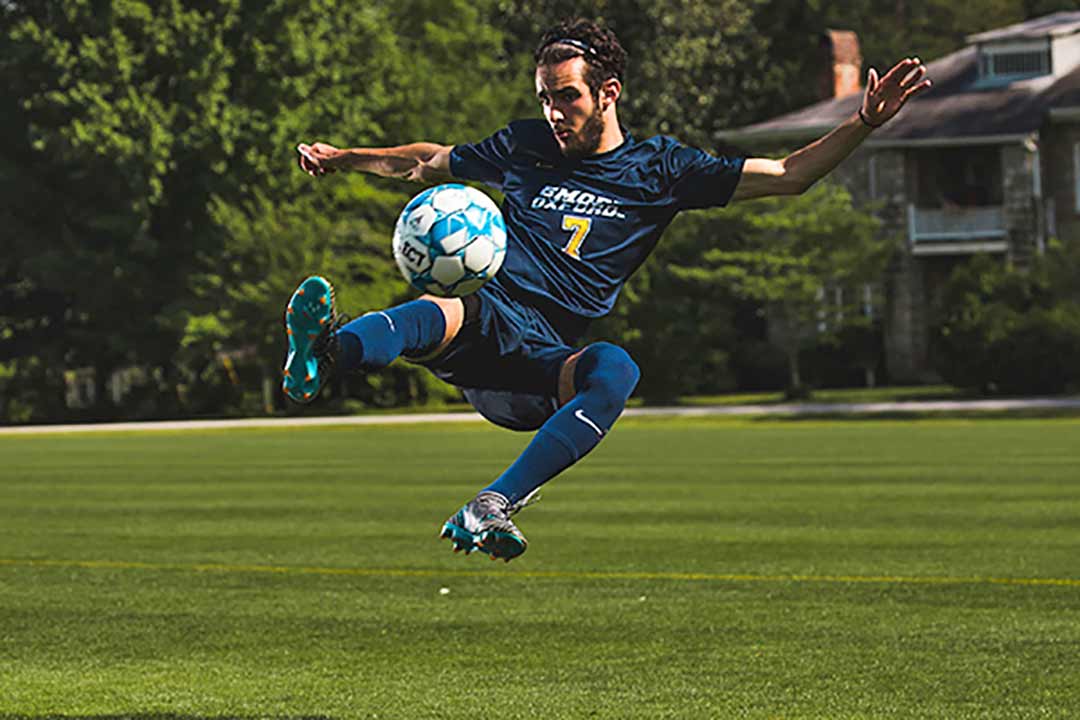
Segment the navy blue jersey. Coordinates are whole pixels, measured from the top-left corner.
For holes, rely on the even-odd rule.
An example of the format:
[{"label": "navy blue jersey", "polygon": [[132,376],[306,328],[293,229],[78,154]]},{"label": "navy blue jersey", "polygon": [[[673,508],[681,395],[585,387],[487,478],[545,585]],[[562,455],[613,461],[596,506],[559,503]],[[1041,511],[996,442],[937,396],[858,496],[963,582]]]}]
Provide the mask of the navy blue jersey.
[{"label": "navy blue jersey", "polygon": [[547,122],[538,119],[516,121],[479,143],[454,146],[450,159],[451,174],[457,178],[484,182],[504,192],[503,212],[508,234],[507,254],[496,280],[505,287],[550,300],[570,313],[590,319],[609,313],[623,284],[652,251],[665,228],[679,210],[723,206],[731,199],[742,170],[743,157],[716,157],[662,135],[639,141],[626,134],[624,143],[609,152],[571,160],[562,155]]}]

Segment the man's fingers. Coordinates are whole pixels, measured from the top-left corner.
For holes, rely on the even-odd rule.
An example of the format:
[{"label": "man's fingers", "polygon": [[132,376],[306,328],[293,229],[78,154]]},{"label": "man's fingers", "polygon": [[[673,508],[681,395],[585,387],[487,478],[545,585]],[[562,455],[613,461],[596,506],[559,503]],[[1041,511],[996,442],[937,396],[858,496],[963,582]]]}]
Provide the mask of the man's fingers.
[{"label": "man's fingers", "polygon": [[297,157],[297,161],[299,168],[304,172],[308,174],[313,176],[314,174],[311,168],[307,163],[302,155]]},{"label": "man's fingers", "polygon": [[921,65],[921,61],[917,58],[905,58],[892,67],[882,78],[883,83],[891,82],[895,81],[899,82],[901,78],[905,77],[917,66]]},{"label": "man's fingers", "polygon": [[[888,70],[881,78],[881,82],[884,83],[891,81],[895,78],[901,67],[906,66],[906,60],[898,63]],[[906,74],[907,69],[903,70]]]},{"label": "man's fingers", "polygon": [[909,98],[932,87],[932,81],[926,77],[927,71],[919,57],[912,57],[900,61],[879,79],[875,68],[870,68],[867,79],[867,89],[864,103],[867,110],[876,121],[882,123],[894,116]]},{"label": "man's fingers", "polygon": [[311,147],[305,144],[298,144],[297,150],[301,157],[307,161],[310,165],[318,166],[319,164],[318,160],[314,155]]},{"label": "man's fingers", "polygon": [[925,76],[926,72],[926,67],[920,64],[916,66],[900,80],[900,86],[905,88],[915,84]]},{"label": "man's fingers", "polygon": [[906,102],[911,97],[931,87],[933,82],[930,79],[926,79],[921,82],[907,89],[902,97],[902,102]]},{"label": "man's fingers", "polygon": [[299,154],[299,166],[312,177],[320,177],[333,170],[323,167],[321,163],[314,153],[314,149],[311,146],[301,143],[296,148]]},{"label": "man's fingers", "polygon": [[326,173],[327,169],[323,168],[311,152],[310,146],[302,144],[297,146],[298,156],[298,164],[301,169],[309,175],[313,177],[320,177]]}]

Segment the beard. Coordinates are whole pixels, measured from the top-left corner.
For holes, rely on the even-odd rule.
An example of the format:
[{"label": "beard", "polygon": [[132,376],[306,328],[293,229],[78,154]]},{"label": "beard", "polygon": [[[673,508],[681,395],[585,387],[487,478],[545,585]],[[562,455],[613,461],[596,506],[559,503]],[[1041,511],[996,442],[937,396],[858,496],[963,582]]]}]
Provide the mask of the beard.
[{"label": "beard", "polygon": [[604,127],[603,117],[599,102],[594,105],[594,111],[585,121],[580,131],[570,136],[562,150],[563,155],[572,159],[579,159],[594,154],[600,145]]}]

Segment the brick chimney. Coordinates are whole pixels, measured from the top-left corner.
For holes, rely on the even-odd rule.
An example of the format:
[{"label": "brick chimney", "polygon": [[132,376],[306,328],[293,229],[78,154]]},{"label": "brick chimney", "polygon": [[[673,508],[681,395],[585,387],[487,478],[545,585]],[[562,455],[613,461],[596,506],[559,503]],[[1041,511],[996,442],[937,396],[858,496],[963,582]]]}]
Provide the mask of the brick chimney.
[{"label": "brick chimney", "polygon": [[821,71],[819,81],[819,95],[820,99],[840,98],[861,92],[862,60],[858,36],[855,32],[842,30],[826,30],[820,41],[821,55],[824,66]]}]

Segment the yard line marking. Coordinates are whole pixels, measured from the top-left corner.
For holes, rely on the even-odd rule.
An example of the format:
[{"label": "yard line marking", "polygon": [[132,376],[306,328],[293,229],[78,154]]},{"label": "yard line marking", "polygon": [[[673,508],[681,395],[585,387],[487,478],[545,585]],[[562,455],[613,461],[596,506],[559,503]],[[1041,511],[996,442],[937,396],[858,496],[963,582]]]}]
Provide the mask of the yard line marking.
[{"label": "yard line marking", "polygon": [[127,561],[87,560],[15,559],[0,559],[0,567],[41,567],[201,572],[210,573],[252,573],[374,577],[479,577],[617,580],[649,580],[738,582],[778,582],[801,583],[943,585],[957,584],[1080,587],[1080,578],[1027,578],[939,576],[886,576],[781,574],[777,575],[726,573],[531,570],[502,572],[476,570],[319,567],[234,564],[202,563],[162,563]]}]

